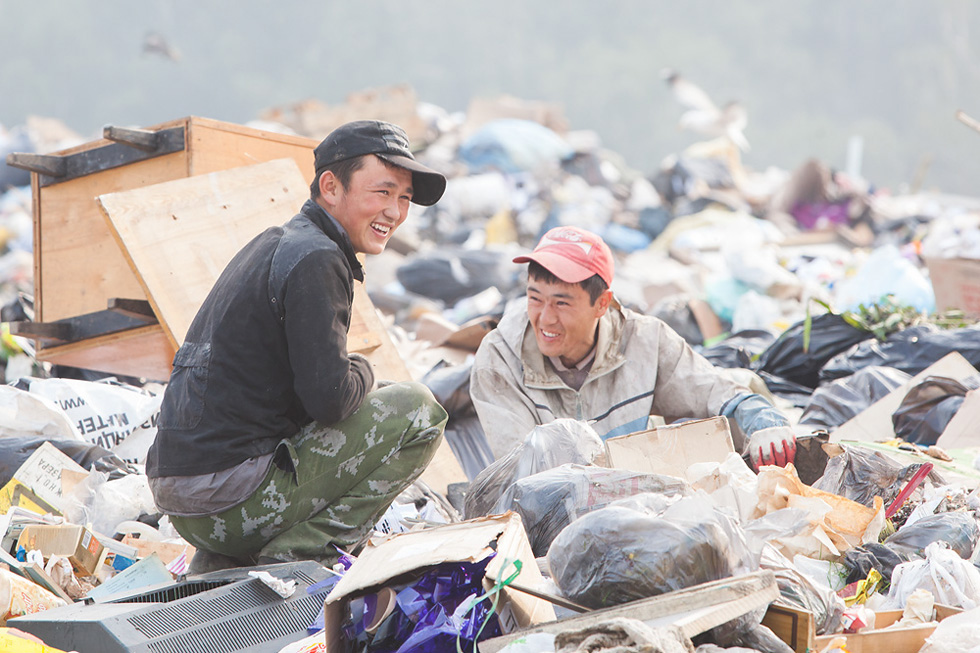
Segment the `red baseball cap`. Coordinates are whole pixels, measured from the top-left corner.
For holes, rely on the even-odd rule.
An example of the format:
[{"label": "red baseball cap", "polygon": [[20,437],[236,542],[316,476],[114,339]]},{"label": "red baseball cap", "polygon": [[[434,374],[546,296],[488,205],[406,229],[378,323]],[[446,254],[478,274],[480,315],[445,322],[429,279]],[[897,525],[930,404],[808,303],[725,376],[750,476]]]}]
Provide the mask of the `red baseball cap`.
[{"label": "red baseball cap", "polygon": [[577,227],[565,226],[554,228],[545,233],[533,251],[528,255],[516,257],[512,262],[519,263],[536,262],[566,283],[578,283],[598,274],[610,287],[614,274],[614,264],[611,251],[604,241],[596,234]]}]

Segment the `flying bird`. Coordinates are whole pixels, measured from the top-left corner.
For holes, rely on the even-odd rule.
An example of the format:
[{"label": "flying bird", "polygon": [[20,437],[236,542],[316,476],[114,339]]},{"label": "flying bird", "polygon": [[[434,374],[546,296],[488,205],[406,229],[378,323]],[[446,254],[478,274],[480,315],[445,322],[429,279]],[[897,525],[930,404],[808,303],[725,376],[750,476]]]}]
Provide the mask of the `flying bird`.
[{"label": "flying bird", "polygon": [[177,49],[170,45],[163,35],[154,31],[149,31],[144,37],[142,50],[143,54],[157,55],[175,62],[181,58],[181,54]]},{"label": "flying bird", "polygon": [[685,109],[679,120],[679,127],[711,138],[725,136],[744,152],[749,150],[749,144],[743,132],[747,124],[747,115],[743,106],[736,101],[729,102],[719,109],[710,98],[707,93],[672,69],[664,69],[661,74],[671,89],[677,102]]}]

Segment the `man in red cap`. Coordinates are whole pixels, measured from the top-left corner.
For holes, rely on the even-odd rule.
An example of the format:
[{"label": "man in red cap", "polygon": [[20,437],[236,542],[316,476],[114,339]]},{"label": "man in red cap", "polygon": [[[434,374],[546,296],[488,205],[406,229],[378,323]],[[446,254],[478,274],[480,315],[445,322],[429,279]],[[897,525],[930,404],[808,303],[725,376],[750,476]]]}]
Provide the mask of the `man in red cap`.
[{"label": "man in red cap", "polygon": [[577,227],[558,227],[547,232],[530,255],[516,257],[514,263],[529,263],[526,303],[509,307],[496,329],[485,337],[478,350],[471,374],[471,396],[493,451],[498,458],[522,441],[534,427],[562,417],[588,421],[603,439],[646,429],[650,415],[661,415],[668,421],[724,415],[733,420],[748,441],[744,448],[756,469],[763,464],[784,465],[794,459],[795,437],[787,419],[762,397],[725,376],[660,319],[639,314],[619,305],[611,291],[615,263],[608,247],[599,236]]}]

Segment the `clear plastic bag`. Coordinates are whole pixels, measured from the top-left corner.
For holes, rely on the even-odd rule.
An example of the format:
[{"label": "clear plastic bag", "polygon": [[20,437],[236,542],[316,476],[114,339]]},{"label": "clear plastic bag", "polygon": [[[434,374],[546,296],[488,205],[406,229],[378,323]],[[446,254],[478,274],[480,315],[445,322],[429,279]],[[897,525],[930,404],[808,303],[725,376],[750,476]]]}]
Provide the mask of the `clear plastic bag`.
[{"label": "clear plastic bag", "polygon": [[[705,495],[685,497],[657,512],[663,496],[641,494],[580,517],[560,532],[548,552],[547,559],[551,575],[563,595],[576,602],[595,609],[653,596],[750,571],[752,566],[741,530],[729,516],[716,508]],[[641,508],[649,496],[653,497],[652,510]]]},{"label": "clear plastic bag", "polygon": [[[871,508],[875,496],[881,497],[886,507],[895,499],[912,476],[922,467],[923,463],[916,463],[903,467],[881,453],[857,447],[844,447],[844,451],[841,455],[830,457],[823,474],[811,487],[844,497]],[[937,474],[930,472],[929,479],[936,483],[940,480]]]},{"label": "clear plastic bag", "polygon": [[604,443],[592,427],[583,421],[561,418],[547,424],[536,426],[522,443],[483,470],[471,483],[466,494],[464,512],[467,519],[489,515],[499,503],[508,506],[511,497],[505,496],[517,480],[568,463],[588,465],[599,459],[604,461]]},{"label": "clear plastic bag", "polygon": [[509,503],[498,502],[495,513],[513,510],[520,513],[536,558],[547,554],[548,548],[559,532],[570,523],[582,515],[602,508],[620,499],[640,493],[653,492],[677,497],[691,493],[690,486],[684,481],[675,477],[576,464],[566,464],[519,480],[513,485]]},{"label": "clear plastic bag", "polygon": [[904,526],[883,541],[886,546],[900,554],[922,556],[929,545],[934,542],[942,542],[964,559],[970,558],[980,537],[980,529],[971,512],[965,511],[953,511],[926,516],[909,525]]},{"label": "clear plastic bag", "polygon": [[844,601],[829,587],[814,581],[796,568],[793,563],[772,546],[768,545],[763,548],[760,567],[774,572],[782,601],[789,605],[813,614],[815,619],[816,634],[821,635],[838,631],[845,606]]}]

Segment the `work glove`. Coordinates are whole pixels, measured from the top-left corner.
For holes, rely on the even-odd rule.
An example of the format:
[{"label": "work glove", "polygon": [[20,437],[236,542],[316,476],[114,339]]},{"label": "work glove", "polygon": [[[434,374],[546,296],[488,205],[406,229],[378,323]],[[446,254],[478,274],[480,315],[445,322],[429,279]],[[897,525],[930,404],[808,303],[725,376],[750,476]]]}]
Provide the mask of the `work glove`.
[{"label": "work glove", "polygon": [[792,463],[794,459],[796,450],[796,441],[795,434],[789,426],[774,426],[756,431],[749,437],[747,451],[750,457],[752,468],[757,472],[762,465],[775,465],[783,467],[788,463]]},{"label": "work glove", "polygon": [[781,466],[793,461],[795,453],[795,436],[789,425],[788,419],[760,395],[753,393],[743,393],[726,402],[722,409],[722,415],[735,421],[741,431],[749,439],[745,451],[749,454],[753,469],[757,472],[760,465],[775,464]]}]

